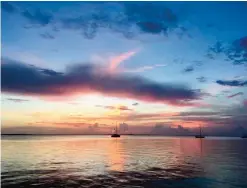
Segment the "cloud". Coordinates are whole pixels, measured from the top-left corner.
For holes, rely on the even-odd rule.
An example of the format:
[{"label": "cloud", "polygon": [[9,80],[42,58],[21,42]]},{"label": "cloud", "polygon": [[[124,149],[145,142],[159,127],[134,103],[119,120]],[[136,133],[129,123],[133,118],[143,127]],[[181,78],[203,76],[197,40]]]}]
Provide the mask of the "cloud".
[{"label": "cloud", "polygon": [[30,10],[25,10],[25,11],[21,13],[23,17],[27,19],[28,20],[30,24],[41,26],[45,26],[51,23],[53,19],[53,16],[50,14],[46,12],[41,11],[40,9],[35,9],[37,10],[33,10],[29,11]]},{"label": "cloud", "polygon": [[133,110],[131,109],[130,109],[126,106],[119,106],[118,109],[119,110],[127,111],[125,110],[129,111],[127,110]]},{"label": "cloud", "polygon": [[47,69],[40,69],[36,67],[27,65],[10,59],[2,58],[2,64],[1,68],[2,72],[2,91],[5,92],[41,96],[63,96],[80,95],[86,93],[100,93],[105,95],[123,98],[128,98],[140,100],[148,102],[156,102],[180,106],[191,106],[195,105],[193,101],[200,98],[200,92],[181,85],[159,83],[140,77],[132,77],[124,75],[112,75],[105,72],[99,72],[97,68],[92,65],[76,65],[68,67],[66,71],[62,73]]},{"label": "cloud", "polygon": [[171,127],[171,125],[169,125],[162,123],[159,123],[155,124],[155,125],[150,132],[150,134],[161,135],[177,136],[182,135],[191,135],[193,134],[189,129],[182,127],[184,126],[179,125],[176,127]]},{"label": "cloud", "polygon": [[45,39],[55,39],[55,37],[49,33],[47,32],[40,34],[41,37]]},{"label": "cloud", "polygon": [[231,61],[234,65],[239,65],[246,64],[247,62],[247,37],[245,36],[243,37],[238,39],[234,41],[230,44],[223,44],[222,42],[218,41],[213,45],[208,48],[207,54],[206,56],[210,59],[214,59],[218,56],[220,55],[224,55],[225,56],[227,61]]},{"label": "cloud", "polygon": [[26,102],[30,100],[23,99],[9,98],[7,98],[8,101],[19,102]]},{"label": "cloud", "polygon": [[[187,29],[183,27],[178,27],[178,19],[176,14],[162,2],[98,2],[97,4],[88,2],[82,2],[83,7],[80,13],[71,17],[70,11],[62,17],[37,9],[20,11],[20,14],[31,24],[30,29],[34,26],[45,26],[50,25],[57,30],[61,30],[63,29],[75,31],[81,33],[84,38],[89,39],[93,39],[102,28],[121,34],[128,39],[136,38],[137,35],[142,34],[162,35],[165,36],[176,28],[180,29],[178,35],[183,37],[183,33],[187,34]],[[7,8],[5,9],[11,10],[11,8]]]},{"label": "cloud", "polygon": [[225,52],[228,58],[236,65],[247,64],[247,36],[245,36],[241,38],[234,41]]},{"label": "cloud", "polygon": [[237,96],[245,94],[242,92],[238,92],[238,93],[228,96],[228,98],[232,98]]},{"label": "cloud", "polygon": [[130,126],[126,123],[120,123],[119,126],[120,131],[123,132],[124,132],[128,131],[129,127]]},{"label": "cloud", "polygon": [[238,87],[242,87],[247,86],[247,81],[235,80],[217,80],[216,83],[220,85],[227,86]]},{"label": "cloud", "polygon": [[246,106],[247,108],[247,99],[245,99],[243,103],[245,107]]},{"label": "cloud", "polygon": [[194,71],[194,67],[193,66],[190,66],[186,67],[183,71],[184,73],[188,73]]},{"label": "cloud", "polygon": [[130,109],[126,106],[122,105],[118,106],[108,106],[100,105],[96,105],[96,107],[101,107],[106,109],[115,110],[126,111],[130,111],[133,109]]},{"label": "cloud", "polygon": [[139,105],[139,103],[135,102],[137,103],[134,103],[131,105],[135,106]]},{"label": "cloud", "polygon": [[112,110],[116,108],[113,106],[108,106],[100,105],[96,105],[96,107],[101,107],[107,109],[111,109]]},{"label": "cloud", "polygon": [[196,78],[199,82],[204,83],[208,80],[204,77],[202,76],[197,78]]},{"label": "cloud", "polygon": [[14,7],[11,3],[7,2],[1,2],[1,9],[9,13],[15,13],[17,11],[15,5]]},{"label": "cloud", "polygon": [[128,59],[137,53],[137,50],[133,50],[135,51],[130,51],[122,54],[111,59],[109,68],[111,72],[112,71],[115,70],[119,65],[120,63]]},{"label": "cloud", "polygon": [[220,53],[224,52],[225,49],[224,48],[222,42],[218,41],[217,41],[213,46],[209,47],[209,52],[216,54],[220,54]]},{"label": "cloud", "polygon": [[130,23],[132,23],[137,24],[137,25],[141,31],[145,33],[156,34],[161,34],[166,35],[169,29],[174,27],[177,26],[177,16],[173,13],[171,9],[167,8],[163,3],[157,2],[147,2],[143,3],[137,2],[133,2],[135,3],[125,3],[125,14]]},{"label": "cloud", "polygon": [[121,72],[132,73],[145,72],[147,70],[151,70],[158,67],[164,67],[168,65],[165,64],[154,64],[156,65],[149,66],[145,66],[132,69],[122,69]]},{"label": "cloud", "polygon": [[135,113],[133,110],[132,113],[124,113],[116,115],[98,116],[90,117],[86,117],[79,115],[71,115],[64,118],[67,119],[74,121],[79,121],[84,120],[88,122],[89,121],[127,121],[138,122],[138,123],[142,121],[142,123],[144,122],[151,121],[164,120],[176,115],[177,113],[173,112],[157,113]]}]

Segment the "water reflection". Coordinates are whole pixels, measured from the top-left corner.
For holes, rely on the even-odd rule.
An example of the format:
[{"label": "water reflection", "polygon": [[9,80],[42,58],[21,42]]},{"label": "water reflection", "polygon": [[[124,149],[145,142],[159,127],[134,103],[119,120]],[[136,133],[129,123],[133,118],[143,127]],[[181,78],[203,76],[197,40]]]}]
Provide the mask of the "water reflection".
[{"label": "water reflection", "polygon": [[120,140],[119,142],[119,138],[112,138],[111,143],[109,145],[108,152],[107,150],[108,161],[108,165],[110,170],[117,171],[122,171],[124,170],[125,162],[125,157],[127,157],[123,155],[123,144]]},{"label": "water reflection", "polygon": [[246,145],[246,141],[242,140],[201,139],[187,138],[145,137],[122,137],[117,139],[104,136],[91,136],[86,137],[76,136],[72,137],[66,136],[56,137],[29,137],[29,139],[15,138],[8,137],[2,138],[2,186],[5,187],[120,187],[131,187],[135,186],[148,187],[184,187],[185,183],[187,187],[246,187],[247,183],[245,175],[247,174],[247,165],[246,160],[247,156]]}]

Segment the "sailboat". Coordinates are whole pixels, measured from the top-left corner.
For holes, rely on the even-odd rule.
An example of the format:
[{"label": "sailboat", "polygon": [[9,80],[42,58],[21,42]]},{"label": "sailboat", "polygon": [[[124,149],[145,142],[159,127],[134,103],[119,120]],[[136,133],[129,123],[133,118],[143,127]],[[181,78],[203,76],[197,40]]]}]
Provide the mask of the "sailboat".
[{"label": "sailboat", "polygon": [[120,134],[118,134],[117,125],[116,123],[116,126],[115,133],[110,136],[113,137],[120,137]]},{"label": "sailboat", "polygon": [[195,135],[195,138],[204,138],[206,137],[202,135],[201,125],[200,128],[200,135]]}]

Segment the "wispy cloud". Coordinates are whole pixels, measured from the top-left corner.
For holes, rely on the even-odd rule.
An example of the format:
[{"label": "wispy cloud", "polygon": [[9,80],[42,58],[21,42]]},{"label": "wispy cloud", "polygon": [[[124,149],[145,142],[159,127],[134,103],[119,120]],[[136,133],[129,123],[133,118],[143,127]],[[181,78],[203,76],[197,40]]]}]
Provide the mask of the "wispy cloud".
[{"label": "wispy cloud", "polygon": [[100,105],[96,105],[96,107],[101,107],[106,109],[115,110],[126,111],[130,111],[133,109],[131,109],[126,106],[122,105],[114,106]]},{"label": "wispy cloud", "polygon": [[204,77],[202,76],[197,78],[196,78],[199,82],[204,83],[208,80]]},{"label": "wispy cloud", "polygon": [[138,50],[134,50],[132,51],[131,51],[121,54],[118,56],[114,57],[110,60],[110,64],[109,67],[110,71],[114,71],[119,65],[119,64],[133,56],[138,52]]},{"label": "wispy cloud", "polygon": [[47,32],[40,34],[41,37],[45,39],[55,39],[55,37],[49,33]]},{"label": "wispy cloud", "polygon": [[20,103],[18,102],[26,102],[30,100],[23,99],[11,98],[7,98],[8,101],[16,102]]},{"label": "wispy cloud", "polygon": [[124,69],[120,70],[121,72],[132,73],[145,72],[145,71],[154,69],[158,67],[164,67],[168,65],[164,64],[154,64],[156,65],[146,66],[141,67],[130,69]]},{"label": "wispy cloud", "polygon": [[189,66],[185,68],[185,70],[184,68],[182,72],[185,73],[193,72],[194,71],[194,67],[193,66]]},{"label": "wispy cloud", "polygon": [[245,94],[243,92],[239,92],[237,93],[236,93],[232,95],[228,96],[228,98],[232,98],[237,96]]}]

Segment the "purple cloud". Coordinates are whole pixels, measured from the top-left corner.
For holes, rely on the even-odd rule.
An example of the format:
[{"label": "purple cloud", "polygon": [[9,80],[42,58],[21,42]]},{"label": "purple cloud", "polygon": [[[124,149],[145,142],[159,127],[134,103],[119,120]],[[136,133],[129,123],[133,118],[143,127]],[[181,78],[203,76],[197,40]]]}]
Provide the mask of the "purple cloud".
[{"label": "purple cloud", "polygon": [[101,72],[95,67],[91,65],[75,65],[68,68],[66,72],[60,73],[53,70],[39,68],[8,59],[3,58],[1,67],[2,73],[2,91],[5,92],[29,95],[46,96],[59,96],[80,95],[86,93],[98,93],[121,98],[128,98],[140,100],[148,102],[154,102],[165,103],[173,105],[182,106],[194,105],[193,100],[199,99],[201,95],[199,91],[193,90],[181,85],[163,83],[159,83],[140,77],[132,77],[124,75],[115,75],[105,72]]}]

